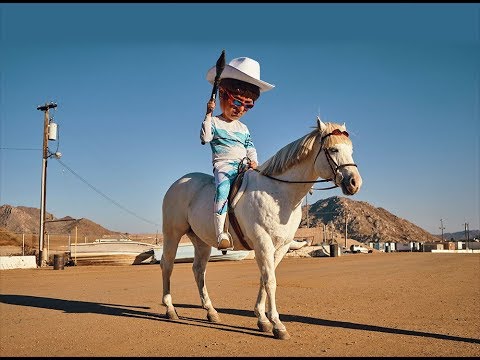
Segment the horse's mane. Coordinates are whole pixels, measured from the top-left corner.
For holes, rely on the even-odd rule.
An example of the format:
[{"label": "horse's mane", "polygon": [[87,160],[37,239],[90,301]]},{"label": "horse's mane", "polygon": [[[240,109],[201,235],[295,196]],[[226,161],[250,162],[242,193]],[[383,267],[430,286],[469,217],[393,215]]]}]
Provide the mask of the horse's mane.
[{"label": "horse's mane", "polygon": [[[274,155],[259,167],[262,174],[271,176],[279,174],[285,171],[303,160],[309,155],[313,148],[317,137],[322,135],[318,126],[314,130],[300,138],[286,145],[282,148]],[[324,141],[324,147],[327,148],[339,143],[346,143],[351,144],[351,140],[345,136],[327,136]],[[327,134],[337,128],[342,129],[342,125],[327,122],[326,124],[325,133]]]}]

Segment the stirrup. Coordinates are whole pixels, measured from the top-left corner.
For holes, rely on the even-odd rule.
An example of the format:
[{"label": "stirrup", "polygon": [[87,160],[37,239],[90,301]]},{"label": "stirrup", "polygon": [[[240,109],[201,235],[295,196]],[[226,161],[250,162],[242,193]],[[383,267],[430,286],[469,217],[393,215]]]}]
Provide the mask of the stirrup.
[{"label": "stirrup", "polygon": [[222,254],[225,254],[227,250],[233,250],[233,240],[231,235],[227,232],[224,232],[220,233],[217,239],[217,249],[222,251]]}]

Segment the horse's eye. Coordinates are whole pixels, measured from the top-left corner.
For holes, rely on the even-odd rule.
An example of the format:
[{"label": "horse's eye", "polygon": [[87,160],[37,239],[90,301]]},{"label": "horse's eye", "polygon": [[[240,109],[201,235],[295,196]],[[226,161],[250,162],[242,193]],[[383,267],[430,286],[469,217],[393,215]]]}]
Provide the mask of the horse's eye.
[{"label": "horse's eye", "polygon": [[338,149],[336,148],[332,148],[334,147],[330,148],[329,147],[328,151],[334,153],[338,152]]}]

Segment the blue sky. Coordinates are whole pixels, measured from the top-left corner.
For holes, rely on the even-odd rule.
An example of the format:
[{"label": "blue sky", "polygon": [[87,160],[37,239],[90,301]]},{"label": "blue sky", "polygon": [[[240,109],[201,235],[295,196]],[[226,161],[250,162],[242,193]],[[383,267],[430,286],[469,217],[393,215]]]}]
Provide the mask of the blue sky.
[{"label": "blue sky", "polygon": [[[185,173],[196,171],[212,174],[210,147],[200,145],[199,131],[212,86],[204,79],[207,72],[225,48],[227,61],[245,55],[261,62],[261,78],[277,87],[261,96],[254,109],[241,118],[250,129],[261,164],[282,147],[310,131],[318,114],[324,121],[345,122],[354,145],[354,159],[364,180],[362,190],[351,198],[383,208],[437,235],[442,218],[446,232],[461,231],[467,221],[471,230],[480,228],[479,169],[480,5],[474,4],[151,4],[0,4],[0,205],[40,207],[43,115],[36,107],[52,100],[59,106],[52,114],[59,129],[58,141],[49,141],[49,150],[62,152],[61,160],[48,159],[46,210],[58,217],[88,218],[112,230],[133,233],[161,232],[161,202],[170,184]],[[307,200],[310,204],[320,199],[343,194],[337,189],[316,192]]]}]

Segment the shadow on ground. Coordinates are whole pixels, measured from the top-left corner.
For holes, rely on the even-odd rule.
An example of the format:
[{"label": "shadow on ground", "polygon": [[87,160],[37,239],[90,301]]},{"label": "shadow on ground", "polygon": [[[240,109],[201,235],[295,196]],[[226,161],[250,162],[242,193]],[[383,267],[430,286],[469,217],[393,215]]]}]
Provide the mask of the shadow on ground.
[{"label": "shadow on ground", "polygon": [[[0,299],[1,303],[20,306],[34,307],[62,311],[66,313],[89,313],[157,320],[186,325],[221,329],[226,331],[239,332],[264,337],[272,337],[272,334],[261,333],[256,329],[235,326],[223,324],[214,324],[202,319],[198,319],[179,316],[179,320],[170,320],[165,318],[165,315],[150,311],[150,307],[119,304],[109,304],[83,301],[69,300],[23,295],[7,295],[1,294]],[[305,316],[282,314],[281,317],[282,323],[295,322],[304,324],[321,326],[387,333],[393,334],[414,336],[469,343],[480,344],[480,339],[469,338],[426,332],[393,328],[348,322],[329,320]],[[220,313],[255,318],[253,311],[237,309],[217,308],[216,310]],[[175,308],[202,308],[198,305],[185,304],[177,304]]]}]

